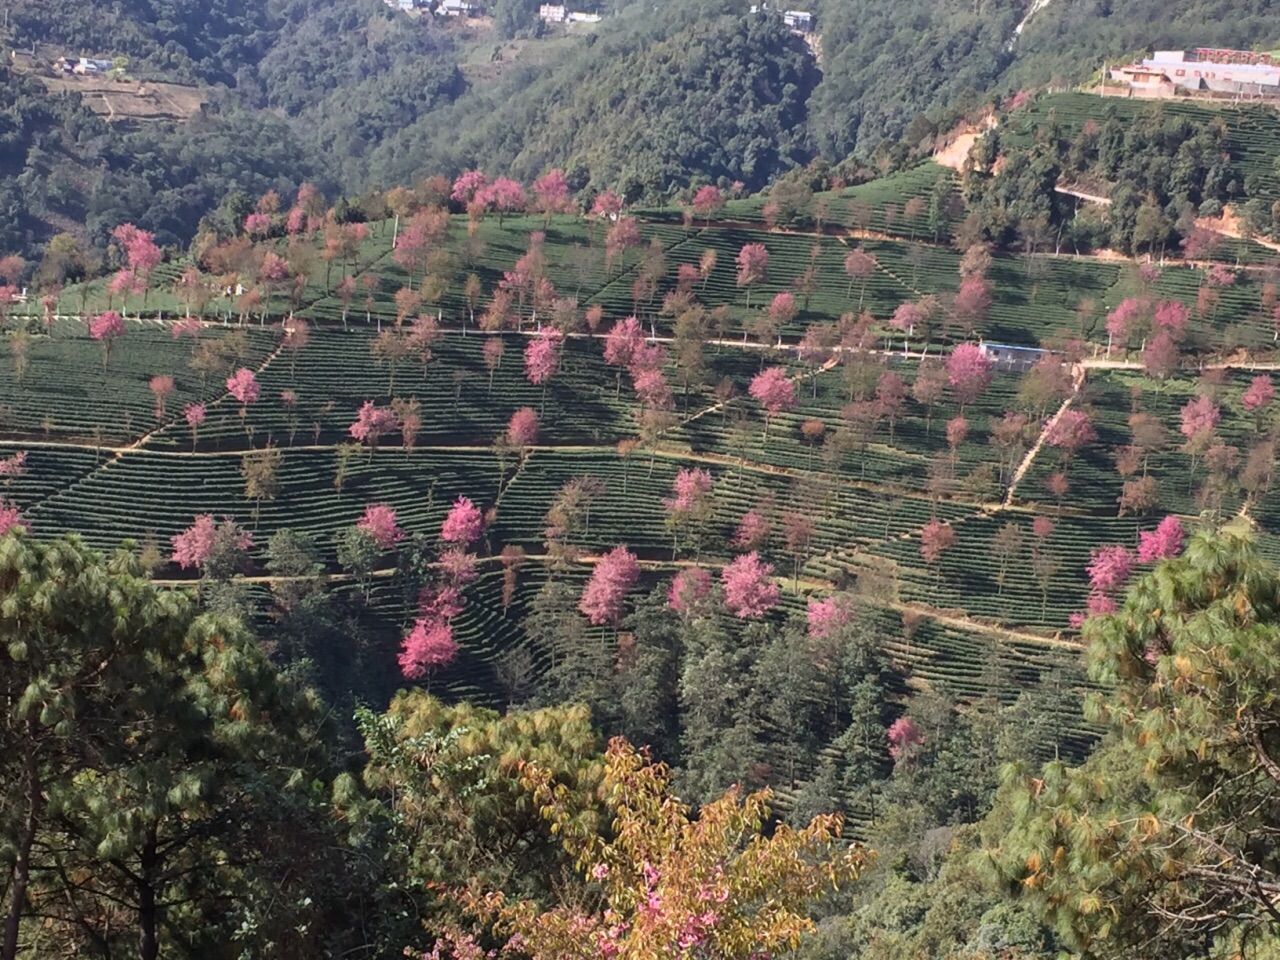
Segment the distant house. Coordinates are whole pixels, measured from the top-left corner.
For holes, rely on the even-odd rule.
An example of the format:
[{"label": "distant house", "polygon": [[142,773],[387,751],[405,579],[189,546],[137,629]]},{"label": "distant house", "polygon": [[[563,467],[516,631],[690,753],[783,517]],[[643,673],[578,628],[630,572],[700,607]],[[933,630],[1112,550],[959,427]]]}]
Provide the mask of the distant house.
[{"label": "distant house", "polygon": [[602,18],[600,14],[596,13],[576,12],[568,12],[567,16],[568,22],[583,23],[596,23],[600,22]]},{"label": "distant house", "polygon": [[478,7],[466,0],[444,0],[438,11],[446,16],[460,17],[461,16],[470,17],[478,14]]},{"label": "distant house", "polygon": [[1247,51],[1200,48],[1192,51],[1159,51],[1137,63],[1111,69],[1110,78],[1126,83],[1134,93],[1149,95],[1153,93],[1169,96],[1180,90],[1191,93],[1256,98],[1280,98],[1280,67],[1269,54],[1257,54]]},{"label": "distant house", "polygon": [[82,75],[99,75],[108,73],[114,68],[111,60],[80,57],[71,69],[74,73]]},{"label": "distant house", "polygon": [[814,28],[814,17],[809,11],[789,10],[783,13],[784,24],[794,31],[806,34],[812,32]]},{"label": "distant house", "polygon": [[540,6],[538,15],[543,22],[550,23],[562,23],[566,21],[568,17],[567,9],[564,5],[552,4],[544,4]]},{"label": "distant house", "polygon": [[1033,367],[1044,357],[1049,355],[1049,351],[1038,348],[982,342],[979,345],[980,353],[987,358],[995,369],[1004,371],[1025,372]]}]

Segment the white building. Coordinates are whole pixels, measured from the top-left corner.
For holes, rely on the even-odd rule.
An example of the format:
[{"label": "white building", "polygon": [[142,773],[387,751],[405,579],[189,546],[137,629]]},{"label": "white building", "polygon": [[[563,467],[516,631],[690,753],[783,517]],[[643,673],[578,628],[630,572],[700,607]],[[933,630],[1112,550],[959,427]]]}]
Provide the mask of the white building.
[{"label": "white building", "polygon": [[569,15],[565,6],[556,4],[542,4],[539,9],[539,17],[543,22],[550,23],[562,23],[567,21]]},{"label": "white building", "polygon": [[783,13],[784,23],[793,30],[802,33],[810,33],[813,29],[813,16],[809,11],[789,10]]}]

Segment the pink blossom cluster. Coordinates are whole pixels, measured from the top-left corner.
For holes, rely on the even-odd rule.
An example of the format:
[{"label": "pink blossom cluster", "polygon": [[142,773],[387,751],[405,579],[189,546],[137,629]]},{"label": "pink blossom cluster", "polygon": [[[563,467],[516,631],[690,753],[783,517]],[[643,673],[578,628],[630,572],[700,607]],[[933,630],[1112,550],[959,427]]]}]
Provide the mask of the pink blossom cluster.
[{"label": "pink blossom cluster", "polygon": [[117,311],[107,311],[90,319],[89,324],[89,333],[94,340],[108,342],[125,334],[125,327],[123,319]]},{"label": "pink blossom cluster", "polygon": [[663,499],[664,508],[671,514],[685,514],[692,513],[700,507],[713,488],[714,481],[709,471],[701,468],[681,468],[677,473],[673,483],[673,497]]},{"label": "pink blossom cluster", "polygon": [[593,625],[619,625],[625,609],[625,596],[638,582],[640,571],[638,560],[624,545],[620,545],[601,558],[596,565],[580,599],[579,608]]},{"label": "pink blossom cluster", "polygon": [[442,540],[467,547],[476,542],[484,534],[485,522],[481,511],[468,497],[460,496],[451,508],[442,525],[440,536]]},{"label": "pink blossom cluster", "polygon": [[852,602],[846,596],[834,596],[820,600],[811,600],[807,606],[806,615],[808,637],[815,639],[826,639],[837,633],[853,621],[855,612]]},{"label": "pink blossom cluster", "polygon": [[563,336],[557,328],[547,327],[530,340],[525,351],[526,376],[534,386],[543,386],[558,372],[563,341]]},{"label": "pink blossom cluster", "polygon": [[890,755],[895,761],[911,757],[912,749],[924,743],[924,736],[914,721],[910,717],[904,716],[895,720],[889,727],[887,732],[888,748]]},{"label": "pink blossom cluster", "polygon": [[977,399],[992,381],[991,362],[978,345],[970,343],[961,343],[947,356],[946,365],[948,381],[959,402],[963,405],[970,403]]},{"label": "pink blossom cluster", "polygon": [[1249,386],[1244,392],[1241,399],[1242,406],[1247,412],[1256,413],[1264,409],[1271,404],[1275,396],[1275,391],[1271,376],[1266,373],[1253,377]]},{"label": "pink blossom cluster", "polygon": [[395,430],[398,425],[398,419],[393,407],[379,407],[370,401],[364,401],[355,420],[349,427],[349,433],[356,440],[368,443],[372,446],[376,444],[379,438]]},{"label": "pink blossom cluster", "polygon": [[252,535],[226,516],[221,524],[216,523],[211,513],[195,516],[193,524],[185,530],[171,538],[173,549],[172,560],[183,569],[202,569],[206,562],[220,542],[223,546],[241,552],[251,549],[254,543]]},{"label": "pink blossom cluster", "polygon": [[23,520],[20,510],[14,505],[0,498],[0,537],[4,536],[9,531],[23,526]]},{"label": "pink blossom cluster", "polygon": [[397,515],[395,509],[384,503],[367,504],[363,517],[356,524],[357,528],[369,534],[374,543],[382,550],[389,550],[406,537],[405,531],[397,524]]},{"label": "pink blossom cluster", "polygon": [[759,550],[766,546],[773,526],[762,513],[754,509],[749,509],[743,515],[738,524],[731,542],[732,546],[738,549],[751,550]]},{"label": "pink blossom cluster", "polygon": [[770,418],[797,406],[797,399],[795,385],[782,367],[771,367],[754,376],[748,390],[751,397],[761,404]]},{"label": "pink blossom cluster", "polygon": [[453,636],[453,628],[447,620],[436,618],[418,618],[410,631],[403,639],[398,661],[404,676],[409,679],[418,679],[430,671],[448,666],[455,658],[460,648]]},{"label": "pink blossom cluster", "polygon": [[1181,424],[1180,429],[1182,434],[1189,439],[1211,432],[1217,425],[1220,419],[1220,408],[1206,395],[1201,395],[1182,406],[1180,413]]},{"label": "pink blossom cluster", "polygon": [[698,615],[704,608],[712,590],[712,578],[706,570],[696,567],[690,567],[683,570],[673,579],[668,592],[668,606],[677,613],[690,617]]},{"label": "pink blossom cluster", "polygon": [[26,470],[27,452],[19,451],[7,458],[0,461],[0,478],[9,481],[19,478],[25,474]]},{"label": "pink blossom cluster", "polygon": [[247,368],[238,368],[226,381],[226,386],[229,393],[233,398],[245,406],[256,401],[260,395],[261,387],[253,371]]},{"label": "pink blossom cluster", "polygon": [[514,412],[509,421],[507,432],[507,440],[512,446],[522,449],[533,445],[537,442],[539,431],[539,421],[536,411],[528,407],[522,407]]},{"label": "pink blossom cluster", "polygon": [[1179,555],[1182,551],[1185,534],[1184,526],[1176,515],[1166,515],[1153,531],[1143,531],[1139,533],[1138,561],[1144,563],[1150,563]]},{"label": "pink blossom cluster", "polygon": [[722,569],[721,577],[726,606],[733,615],[742,619],[752,619],[762,617],[775,606],[780,598],[780,589],[772,578],[774,570],[773,565],[762,561],[755,550],[738,557]]}]

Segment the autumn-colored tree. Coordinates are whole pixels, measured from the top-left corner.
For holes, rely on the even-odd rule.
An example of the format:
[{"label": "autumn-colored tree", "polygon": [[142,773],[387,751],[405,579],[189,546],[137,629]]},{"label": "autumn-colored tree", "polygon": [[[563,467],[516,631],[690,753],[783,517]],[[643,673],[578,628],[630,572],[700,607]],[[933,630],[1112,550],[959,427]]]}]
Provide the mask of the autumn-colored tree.
[{"label": "autumn-colored tree", "polygon": [[166,375],[156,375],[151,378],[148,385],[155,399],[155,415],[157,420],[164,420],[166,413],[166,402],[168,397],[172,395],[176,387],[173,377]]},{"label": "autumn-colored tree", "polygon": [[917,368],[915,379],[912,385],[912,398],[926,408],[926,433],[930,433],[933,410],[942,399],[949,379],[948,371],[939,362],[923,359]]},{"label": "autumn-colored tree", "polygon": [[[459,899],[469,913],[534,960],[680,960],[698,955],[727,960],[759,960],[796,947],[803,934],[815,928],[808,911],[824,893],[854,881],[869,860],[860,847],[840,844],[842,821],[838,815],[820,815],[799,831],[780,824],[766,837],[763,824],[771,821],[766,792],[742,796],[738,787],[701,807],[696,815],[670,792],[671,772],[619,738],[609,743],[601,788],[613,829],[608,839],[596,831],[594,819],[582,816],[562,784],[564,775],[535,762],[526,766],[523,779],[555,836],[560,837],[582,875],[602,890],[601,901],[589,907],[579,898],[547,908],[532,901],[510,901],[500,894],[463,893]],[[475,935],[455,926],[442,932],[451,960],[480,955]]]},{"label": "autumn-colored tree", "polygon": [[865,299],[866,286],[869,279],[876,273],[878,266],[876,258],[860,246],[847,254],[844,261],[844,270],[849,279],[849,284],[847,295],[851,296],[853,283],[858,280],[860,284],[860,294],[856,309],[856,313],[861,313]]},{"label": "autumn-colored tree", "polygon": [[935,578],[939,583],[941,578],[940,562],[944,554],[955,545],[957,538],[954,528],[948,523],[933,519],[923,526],[920,532],[920,553],[926,564],[935,569]]},{"label": "autumn-colored tree", "polygon": [[488,372],[488,390],[491,395],[494,374],[500,365],[502,357],[505,351],[505,345],[503,339],[499,336],[493,336],[485,339],[482,349],[482,356],[484,364]]},{"label": "autumn-colored tree", "polygon": [[264,448],[247,452],[242,458],[240,472],[245,484],[245,498],[254,502],[253,517],[256,526],[259,517],[261,501],[266,500],[274,500],[279,490],[279,474],[283,461],[283,453],[276,447],[268,445]]},{"label": "autumn-colored tree", "polygon": [[751,289],[756,285],[764,282],[768,279],[769,252],[763,244],[757,243],[743,245],[736,258],[737,271],[736,280],[738,287],[745,287],[747,292],[746,305],[749,310]]}]

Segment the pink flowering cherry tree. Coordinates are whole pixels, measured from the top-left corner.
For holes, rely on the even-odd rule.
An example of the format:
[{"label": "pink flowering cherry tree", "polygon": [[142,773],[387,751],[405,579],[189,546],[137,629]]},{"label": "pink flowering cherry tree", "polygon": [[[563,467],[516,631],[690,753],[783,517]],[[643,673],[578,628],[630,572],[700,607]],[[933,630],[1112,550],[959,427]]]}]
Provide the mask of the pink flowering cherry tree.
[{"label": "pink flowering cherry tree", "polygon": [[795,385],[782,367],[771,367],[758,374],[753,378],[749,387],[749,395],[760,403],[765,412],[765,426],[764,437],[767,439],[771,422],[777,415],[795,408],[797,401]]},{"label": "pink flowering cherry tree", "polygon": [[523,407],[513,412],[508,425],[506,438],[508,443],[523,453],[530,447],[537,443],[539,432],[539,419],[536,411],[529,407]]},{"label": "pink flowering cherry tree", "polygon": [[701,468],[681,468],[677,473],[672,486],[672,496],[661,501],[667,516],[666,523],[673,536],[673,560],[678,551],[682,537],[687,534],[695,540],[695,546],[699,544],[701,529],[710,518],[713,508],[712,493],[714,481],[710,472]]},{"label": "pink flowering cherry tree", "polygon": [[26,472],[27,452],[20,451],[0,461],[0,480],[7,486],[13,481],[22,477]]},{"label": "pink flowering cherry tree", "polygon": [[887,732],[888,748],[891,758],[896,762],[903,762],[911,759],[917,750],[924,742],[924,737],[917,725],[910,717],[903,716],[897,719],[890,726]]},{"label": "pink flowering cherry tree", "polygon": [[1272,377],[1268,374],[1261,374],[1253,378],[1241,397],[1241,404],[1244,410],[1255,417],[1255,429],[1257,433],[1261,431],[1264,415],[1274,400],[1275,392]]},{"label": "pink flowering cherry tree", "polygon": [[772,525],[764,514],[755,509],[749,509],[742,515],[730,544],[735,548],[750,551],[759,551],[767,546],[772,530]]},{"label": "pink flowering cherry tree", "polygon": [[482,511],[468,497],[460,496],[452,506],[442,525],[440,537],[443,541],[459,545],[464,548],[470,547],[484,535],[485,523]]},{"label": "pink flowering cherry tree", "polygon": [[402,673],[408,679],[417,679],[448,666],[456,657],[460,648],[453,636],[453,628],[447,620],[436,617],[424,617],[416,619],[412,628],[402,641],[402,647],[398,660]]},{"label": "pink flowering cherry tree", "polygon": [[754,619],[762,617],[777,604],[780,598],[780,588],[773,579],[774,565],[762,561],[756,551],[738,557],[722,569],[721,575],[726,607],[736,617],[743,619]]},{"label": "pink flowering cherry tree", "polygon": [[946,369],[948,382],[961,409],[979,398],[992,381],[991,362],[976,344],[964,343],[955,347],[946,359]]},{"label": "pink flowering cherry tree", "polygon": [[5,500],[0,497],[0,538],[13,529],[26,529],[19,507]]},{"label": "pink flowering cherry tree", "polygon": [[405,538],[406,532],[398,525],[396,510],[386,503],[374,503],[366,506],[364,514],[356,524],[357,528],[369,536],[374,544],[384,551],[392,549]]},{"label": "pink flowering cherry tree", "polygon": [[193,524],[185,530],[171,538],[173,549],[171,559],[183,569],[194,569],[216,578],[228,576],[242,563],[245,553],[254,546],[252,535],[226,516],[220,525],[210,513],[195,516]]},{"label": "pink flowering cherry tree", "polygon": [[668,591],[668,607],[683,616],[691,618],[706,612],[713,584],[711,576],[706,570],[698,567],[688,567],[674,577]]},{"label": "pink flowering cherry tree", "polygon": [[109,310],[90,319],[88,326],[90,337],[99,342],[102,348],[104,370],[108,366],[114,343],[125,334],[125,325],[122,317],[118,312]]},{"label": "pink flowering cherry tree", "polygon": [[364,401],[354,421],[348,429],[349,434],[358,441],[367,445],[372,455],[382,437],[399,429],[399,420],[394,409],[390,407],[379,407],[370,401]]},{"label": "pink flowering cherry tree", "polygon": [[1185,534],[1185,530],[1179,518],[1174,515],[1167,515],[1157,526],[1154,531],[1143,531],[1139,533],[1138,561],[1142,563],[1152,563],[1162,559],[1174,557],[1182,552]]},{"label": "pink flowering cherry tree", "polygon": [[1097,433],[1086,413],[1074,409],[1064,410],[1047,432],[1045,442],[1049,445],[1062,451],[1064,472],[1069,460],[1084,447],[1097,440]]},{"label": "pink flowering cherry tree", "polygon": [[806,610],[807,633],[811,639],[827,639],[837,634],[854,621],[856,612],[852,603],[847,596],[838,595],[819,600],[810,600]]},{"label": "pink flowering cherry tree", "polygon": [[172,395],[176,388],[174,377],[166,375],[158,375],[152,377],[149,382],[149,388],[155,398],[155,415],[157,420],[165,419],[167,398]]},{"label": "pink flowering cherry tree", "polygon": [[616,628],[621,622],[625,609],[625,596],[638,582],[640,571],[638,560],[624,545],[620,545],[601,558],[596,565],[580,599],[579,609],[593,625],[610,625]]},{"label": "pink flowering cherry tree", "polygon": [[193,452],[196,447],[199,428],[205,421],[207,417],[207,408],[205,404],[200,402],[193,402],[185,405],[183,409],[184,418],[192,433]]},{"label": "pink flowering cherry tree", "polygon": [[542,387],[542,401],[545,405],[547,385],[559,370],[564,335],[556,328],[546,327],[530,340],[525,351],[525,365],[527,378],[533,385]]}]

